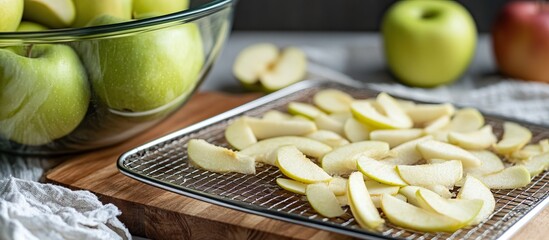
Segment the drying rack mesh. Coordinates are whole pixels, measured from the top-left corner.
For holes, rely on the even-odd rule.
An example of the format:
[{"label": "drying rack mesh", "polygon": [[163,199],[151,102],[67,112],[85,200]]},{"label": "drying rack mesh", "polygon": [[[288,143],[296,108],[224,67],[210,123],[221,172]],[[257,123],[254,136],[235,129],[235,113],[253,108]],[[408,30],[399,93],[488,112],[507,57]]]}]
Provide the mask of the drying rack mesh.
[{"label": "drying rack mesh", "polygon": [[[350,213],[350,209],[345,208],[346,214],[337,218],[325,218],[317,214],[311,207],[303,196],[283,190],[277,186],[275,180],[284,175],[275,167],[266,165],[257,168],[257,175],[247,175],[235,173],[227,173],[223,174],[210,172],[196,168],[189,164],[186,154],[186,144],[189,139],[200,138],[214,144],[229,147],[223,136],[224,129],[231,120],[241,115],[254,116],[260,116],[265,112],[272,109],[284,111],[287,104],[292,101],[310,102],[312,97],[317,91],[327,88],[337,88],[345,91],[357,98],[375,97],[375,93],[367,90],[352,88],[338,84],[323,83],[324,84],[304,89],[229,118],[185,135],[177,136],[131,155],[122,160],[121,167],[131,174],[151,178],[166,186],[182,190],[189,189],[209,194],[213,197],[232,201],[241,206],[259,208],[282,216],[297,215],[304,217],[306,221],[330,225],[353,231],[363,232],[365,238],[372,232],[360,229]],[[459,230],[453,233],[425,233],[406,230],[387,223],[384,230],[378,234],[388,238],[429,239],[496,239],[549,195],[549,172],[545,171],[537,177],[525,188],[509,190],[497,190],[493,191],[496,201],[496,208],[490,219],[480,224]],[[533,141],[537,143],[540,139],[549,138],[549,131],[542,127],[526,125],[534,134]],[[501,135],[503,121],[496,118],[486,117],[486,122],[494,127],[494,131],[497,135]]]}]

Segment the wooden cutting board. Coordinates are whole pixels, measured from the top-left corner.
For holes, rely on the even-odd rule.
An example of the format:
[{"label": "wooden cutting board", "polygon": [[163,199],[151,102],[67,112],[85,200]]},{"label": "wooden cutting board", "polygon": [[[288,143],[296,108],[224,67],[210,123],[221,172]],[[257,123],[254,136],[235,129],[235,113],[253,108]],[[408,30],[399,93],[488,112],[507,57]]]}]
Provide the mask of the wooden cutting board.
[{"label": "wooden cutting board", "polygon": [[[197,94],[179,111],[154,128],[119,145],[75,156],[52,170],[46,176],[46,181],[76,189],[88,190],[96,194],[103,203],[111,203],[117,206],[122,212],[120,219],[129,229],[131,234],[156,239],[343,239],[350,239],[350,237],[246,213],[214,205],[166,191],[134,180],[121,174],[116,167],[117,158],[126,151],[161,136],[233,108],[261,96],[257,94],[237,95],[230,95],[209,92]],[[548,234],[549,218],[549,208],[547,208],[516,235],[514,239],[541,239]]]}]

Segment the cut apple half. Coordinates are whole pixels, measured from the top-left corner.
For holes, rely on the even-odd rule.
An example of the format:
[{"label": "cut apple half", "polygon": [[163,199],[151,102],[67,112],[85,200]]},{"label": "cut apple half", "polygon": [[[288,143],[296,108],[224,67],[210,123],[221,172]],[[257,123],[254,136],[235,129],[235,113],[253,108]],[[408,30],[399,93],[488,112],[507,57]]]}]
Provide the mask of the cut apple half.
[{"label": "cut apple half", "polygon": [[192,163],[197,166],[206,170],[214,172],[234,172],[246,174],[255,174],[255,163],[254,158],[240,154],[229,149],[213,145],[201,139],[191,139],[188,143],[187,150],[188,156]]},{"label": "cut apple half", "polygon": [[341,207],[336,197],[333,192],[329,189],[327,185],[322,183],[318,183],[314,184],[309,184],[306,189],[306,196],[308,201],[312,207],[314,209],[321,215],[325,217],[331,218],[340,216],[345,213]]},{"label": "cut apple half", "polygon": [[393,164],[409,165],[414,164],[418,162],[424,158],[417,149],[417,144],[434,139],[429,135],[404,143],[403,143],[396,147],[390,150],[389,157],[383,160]]},{"label": "cut apple half", "polygon": [[404,186],[408,185],[400,176],[397,171],[395,165],[376,160],[366,156],[361,156],[357,157],[357,162],[358,168],[364,175],[371,179],[384,184],[396,186]]},{"label": "cut apple half", "polygon": [[452,187],[457,181],[461,179],[463,174],[463,170],[461,162],[457,160],[450,160],[443,163],[434,164],[414,165],[397,165],[396,169],[399,175],[404,181],[410,185],[421,186],[425,186],[442,185],[448,187]]},{"label": "cut apple half", "polygon": [[381,195],[387,193],[387,194],[396,195],[401,187],[398,186],[389,185],[381,183],[371,180],[366,180],[365,183],[367,188],[370,195]]},{"label": "cut apple half", "polygon": [[510,167],[506,168],[498,172],[483,176],[479,176],[478,179],[485,184],[488,188],[493,189],[510,189],[524,187],[531,182],[531,177],[528,169],[521,165],[517,165]]},{"label": "cut apple half", "polygon": [[520,149],[528,143],[532,139],[532,134],[530,130],[518,124],[511,122],[505,122],[503,126],[504,132],[502,139],[494,146],[494,150],[498,153],[503,154],[507,154],[511,153]]},{"label": "cut apple half", "polygon": [[484,150],[479,151],[470,151],[473,155],[480,159],[482,163],[480,166],[469,168],[464,168],[465,175],[480,176],[489,174],[497,172],[503,170],[505,167],[501,159],[495,154],[490,151]]},{"label": "cut apple half", "polygon": [[343,130],[344,124],[329,116],[325,114],[319,114],[314,120],[315,123],[318,129],[331,131],[336,133],[339,134],[343,134]]},{"label": "cut apple half", "polygon": [[461,161],[464,167],[475,167],[481,165],[481,161],[476,157],[469,152],[459,147],[449,144],[438,141],[432,140],[422,142],[417,144],[417,149],[425,159],[436,159],[453,160],[457,160]]},{"label": "cut apple half", "polygon": [[312,105],[307,103],[297,102],[290,102],[288,105],[288,112],[294,115],[298,115],[303,116],[309,119],[313,120],[318,116],[325,113],[316,107]]},{"label": "cut apple half", "polygon": [[484,126],[485,122],[483,115],[476,109],[472,108],[465,108],[463,109],[457,110],[448,127],[448,131],[459,132],[470,132],[475,131],[479,129]]},{"label": "cut apple half", "polygon": [[381,202],[381,207],[383,212],[390,222],[398,226],[414,230],[428,232],[440,232],[438,231],[452,232],[464,226],[464,224],[452,218],[420,208],[400,200],[399,199],[388,194],[383,194]]},{"label": "cut apple half", "polygon": [[471,224],[477,224],[485,220],[491,215],[495,208],[496,203],[493,195],[489,188],[487,187],[480,181],[474,177],[468,175],[465,179],[464,183],[459,192],[456,199],[476,199],[484,201],[482,207],[477,215]]},{"label": "cut apple half", "polygon": [[329,175],[321,168],[309,159],[294,146],[282,146],[277,151],[277,157],[276,164],[279,168],[282,173],[288,177],[297,181],[304,183],[310,183],[325,182],[330,181],[332,177]]},{"label": "cut apple half", "polygon": [[422,129],[392,129],[388,130],[375,130],[370,133],[370,140],[374,140],[387,142],[391,148],[395,147],[401,144],[421,137],[424,133]]},{"label": "cut apple half", "polygon": [[406,110],[407,115],[408,115],[415,125],[423,125],[427,123],[435,120],[442,117],[447,116],[452,116],[456,110],[452,104],[446,103],[444,104],[417,104],[413,107]]},{"label": "cut apple half", "polygon": [[549,168],[549,152],[546,152],[540,155],[534,156],[520,163],[519,164],[524,166],[529,172],[532,178],[536,176]]},{"label": "cut apple half", "polygon": [[313,103],[320,108],[325,111],[329,113],[340,112],[349,112],[351,103],[355,100],[353,97],[346,93],[336,89],[327,89],[317,92],[313,97]]},{"label": "cut apple half", "polygon": [[263,114],[262,119],[268,120],[281,121],[286,120],[290,120],[292,116],[286,113],[276,110],[270,110]]},{"label": "cut apple half", "polygon": [[447,137],[449,142],[450,143],[469,150],[481,150],[486,149],[493,145],[497,140],[496,136],[493,133],[492,128],[489,124],[480,129],[475,131],[463,133],[457,132],[450,132]]},{"label": "cut apple half", "polygon": [[254,134],[252,130],[249,126],[246,121],[247,117],[241,117],[236,119],[226,127],[224,134],[225,138],[230,145],[239,150],[247,147],[257,142],[257,139]]},{"label": "cut apple half", "polygon": [[318,130],[315,124],[311,122],[301,121],[286,121],[270,120],[254,118],[249,118],[249,116],[246,120],[247,125],[248,125],[257,139],[264,139],[276,137],[287,136],[299,136],[308,134]]},{"label": "cut apple half", "polygon": [[317,131],[309,134],[304,137],[306,137],[326,144],[333,148],[339,147],[344,145],[348,145],[349,141],[338,134],[334,132],[326,130],[319,130]]},{"label": "cut apple half", "polygon": [[362,141],[369,140],[369,135],[372,129],[372,128],[367,125],[360,122],[352,117],[348,119],[347,119],[345,123],[344,124],[344,129],[343,127],[344,134],[349,141],[354,142],[358,142]]},{"label": "cut apple half", "polygon": [[258,82],[260,77],[263,73],[268,71],[270,67],[278,59],[279,55],[279,50],[275,45],[267,43],[262,43],[248,47],[240,52],[240,53],[237,57],[233,66],[233,73],[237,79],[246,85],[253,85]]},{"label": "cut apple half", "polygon": [[264,71],[260,73],[259,80],[265,89],[269,91],[275,91],[297,82],[305,78],[307,69],[307,58],[304,52],[298,48],[290,47],[282,50],[282,51],[276,62],[275,62],[270,66],[269,71]]},{"label": "cut apple half", "polygon": [[376,102],[381,111],[376,110],[372,103],[367,101],[356,101],[351,104],[351,111],[357,120],[364,123],[380,129],[400,129],[411,128],[413,124],[412,121],[404,111],[400,107],[394,98],[385,93],[381,93],[376,97]]},{"label": "cut apple half", "polygon": [[447,216],[460,222],[461,223],[467,224],[473,221],[478,214],[482,208],[484,201],[479,199],[446,199],[431,191],[424,189],[419,189],[416,193],[417,198],[420,205],[424,206],[424,209]]},{"label": "cut apple half", "polygon": [[349,205],[356,221],[362,228],[377,230],[381,228],[384,222],[376,208],[373,203],[364,181],[362,173],[358,172],[354,172],[350,175],[347,186],[347,193]]},{"label": "cut apple half", "polygon": [[285,136],[283,137],[279,137],[267,139],[260,141],[245,148],[240,151],[240,154],[247,155],[255,158],[257,162],[261,162],[272,165],[276,165],[275,164],[276,157],[269,157],[270,154],[276,156],[276,151],[279,147],[287,145],[291,145],[296,147],[302,152],[306,155],[311,157],[320,158],[333,149],[331,147],[323,143],[307,138],[303,137],[291,136]]},{"label": "cut apple half", "polygon": [[348,180],[344,178],[338,176],[334,176],[330,181],[328,184],[329,189],[337,196],[343,195],[346,194],[347,188],[347,182]]},{"label": "cut apple half", "polygon": [[389,151],[389,147],[387,143],[378,141],[364,141],[350,144],[339,147],[324,155],[321,159],[321,164],[323,169],[330,174],[337,175],[345,175],[357,170],[357,163],[355,158],[357,154],[361,154],[367,156],[371,156],[375,157],[384,155]]},{"label": "cut apple half", "polygon": [[302,183],[291,179],[281,178],[277,178],[276,181],[277,185],[286,190],[291,192],[303,195],[305,195],[306,188],[308,184]]}]

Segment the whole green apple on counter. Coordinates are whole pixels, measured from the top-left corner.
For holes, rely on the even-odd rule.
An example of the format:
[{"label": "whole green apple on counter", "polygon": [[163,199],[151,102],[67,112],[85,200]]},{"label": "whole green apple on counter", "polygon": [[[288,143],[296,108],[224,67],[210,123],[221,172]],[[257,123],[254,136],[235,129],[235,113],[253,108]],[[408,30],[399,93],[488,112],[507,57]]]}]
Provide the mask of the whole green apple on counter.
[{"label": "whole green apple on counter", "polygon": [[[199,74],[204,63],[204,53],[199,29],[197,25],[189,23],[182,25],[154,31],[133,36],[84,41],[75,43],[74,46],[87,69],[94,93],[102,103],[111,109],[123,113],[131,113],[152,111],[156,109],[161,110],[171,104],[177,103],[188,95],[198,82]],[[104,14],[90,22],[90,26],[118,23],[126,20]]]},{"label": "whole green apple on counter", "polygon": [[48,30],[48,28],[40,24],[34,22],[26,21],[22,21],[19,25],[17,29],[18,32],[28,32],[41,31]]},{"label": "whole green apple on counter", "polygon": [[23,13],[23,8],[24,4],[23,0],[0,0],[0,32],[4,32],[15,31],[19,25],[21,21]]},{"label": "whole green apple on counter", "polygon": [[73,0],[76,11],[76,18],[73,23],[73,27],[83,27],[87,25],[91,21],[97,17],[103,15],[109,15],[117,17],[122,19],[129,20],[132,18],[132,0]]},{"label": "whole green apple on counter", "polygon": [[140,19],[150,15],[161,15],[168,14],[184,10],[189,7],[189,0],[133,0],[133,18]]},{"label": "whole green apple on counter", "polygon": [[454,81],[465,72],[474,55],[477,39],[476,27],[473,19],[467,10],[457,2],[451,1],[439,1],[417,0],[415,1],[399,1],[390,8],[383,18],[381,28],[386,59],[392,73],[402,82],[409,85],[419,87],[433,87]]},{"label": "whole green apple on counter", "polygon": [[75,8],[74,4],[72,0],[25,0],[24,3],[23,19],[33,21],[52,28],[62,28],[71,26],[71,25],[75,19]]},{"label": "whole green apple on counter", "polygon": [[71,133],[81,122],[87,111],[90,98],[90,91],[85,70],[73,49],[64,45],[46,45],[22,46],[0,49],[0,136],[21,144],[30,145],[43,145]]}]

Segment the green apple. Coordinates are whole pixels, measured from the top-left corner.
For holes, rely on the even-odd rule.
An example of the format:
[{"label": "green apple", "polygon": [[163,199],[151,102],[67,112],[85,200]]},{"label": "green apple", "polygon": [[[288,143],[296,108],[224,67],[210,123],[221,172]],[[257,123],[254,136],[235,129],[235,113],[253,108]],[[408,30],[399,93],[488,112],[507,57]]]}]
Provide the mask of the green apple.
[{"label": "green apple", "polygon": [[[186,24],[178,26],[137,35],[114,38],[82,41],[74,44],[87,69],[94,92],[100,101],[111,109],[121,113],[153,112],[175,103],[179,103],[181,98],[186,98],[198,82],[199,74],[204,62],[204,55],[199,28],[194,24]],[[92,21],[90,25],[99,25],[123,22],[124,20],[113,16],[103,15]]]},{"label": "green apple", "polygon": [[[126,20],[132,19],[132,0],[73,0],[76,13],[76,17],[72,25],[74,27],[83,27],[89,24],[89,22],[98,17],[102,15],[108,15],[120,18]],[[108,24],[113,22],[101,22],[104,24]],[[95,22],[97,23],[93,25],[98,25],[100,22]]]},{"label": "green apple", "polygon": [[4,32],[15,31],[19,25],[22,19],[24,2],[23,0],[0,0],[0,32]]},{"label": "green apple", "polygon": [[49,143],[70,133],[80,124],[87,111],[90,98],[90,91],[85,70],[73,49],[64,45],[45,45],[41,45],[12,47],[0,50],[0,135],[17,143],[28,145],[40,145]]},{"label": "green apple", "polygon": [[37,23],[26,21],[22,21],[19,25],[17,29],[18,32],[31,32],[48,30],[48,28],[44,26]]},{"label": "green apple", "polygon": [[24,3],[23,19],[30,20],[39,23],[52,28],[62,28],[71,26],[75,19],[76,14],[74,4],[72,0],[25,0]]},{"label": "green apple", "polygon": [[468,11],[458,3],[453,1],[399,1],[390,8],[383,18],[381,29],[383,37],[385,55],[389,66],[391,70],[399,80],[406,84],[419,87],[432,87],[456,80],[467,68],[474,54],[477,38],[475,23]]},{"label": "green apple", "polygon": [[153,15],[158,16],[156,15],[161,15],[168,14],[184,10],[189,7],[189,0],[133,0],[133,17],[137,19],[143,18],[144,16]]}]

